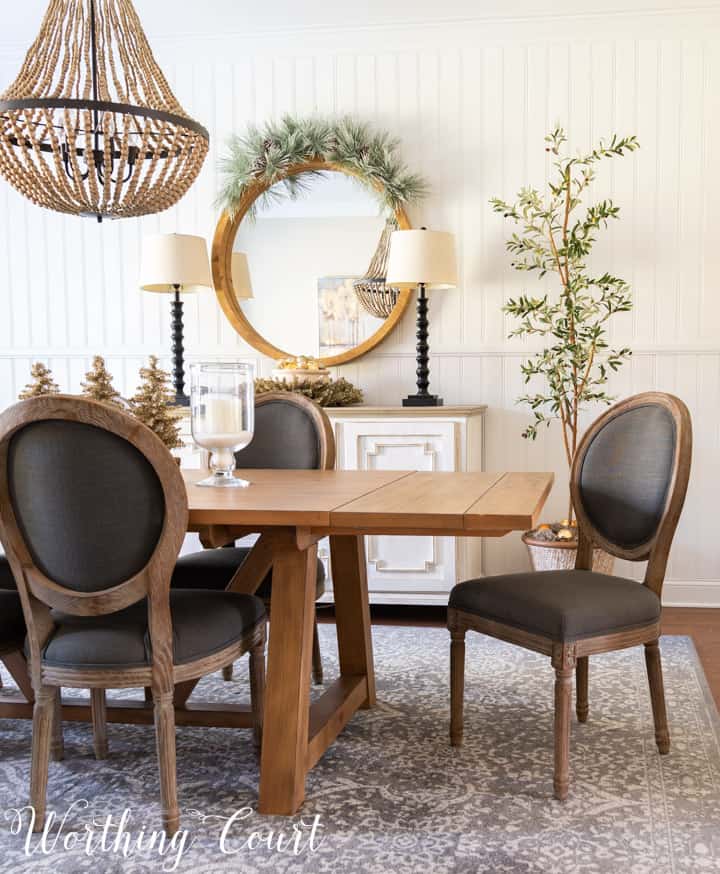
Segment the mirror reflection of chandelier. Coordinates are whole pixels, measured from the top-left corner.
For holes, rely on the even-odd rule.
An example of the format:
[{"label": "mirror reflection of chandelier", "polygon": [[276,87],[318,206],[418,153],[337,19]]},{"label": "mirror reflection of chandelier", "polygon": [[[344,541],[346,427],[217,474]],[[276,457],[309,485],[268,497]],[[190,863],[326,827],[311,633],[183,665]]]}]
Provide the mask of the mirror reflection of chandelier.
[{"label": "mirror reflection of chandelier", "polygon": [[386,223],[377,247],[365,276],[353,282],[355,293],[362,307],[371,315],[381,319],[387,318],[391,313],[397,302],[399,292],[398,288],[387,286],[385,281],[391,233],[398,228],[395,218],[389,218]]},{"label": "mirror reflection of chandelier", "polygon": [[70,214],[117,218],[143,215],[162,211],[180,200],[197,176],[208,152],[209,134],[203,126],[189,118],[171,91],[154,58],[131,0],[51,0],[40,30],[14,83],[0,96],[0,173],[21,193],[40,206]]}]

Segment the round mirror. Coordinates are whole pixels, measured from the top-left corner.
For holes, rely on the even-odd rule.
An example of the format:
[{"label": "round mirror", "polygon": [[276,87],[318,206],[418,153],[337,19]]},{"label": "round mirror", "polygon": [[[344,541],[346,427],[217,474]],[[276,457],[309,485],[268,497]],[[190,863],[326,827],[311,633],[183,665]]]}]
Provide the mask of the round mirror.
[{"label": "round mirror", "polygon": [[276,359],[301,356],[315,356],[323,366],[333,366],[353,360],[376,346],[395,326],[412,296],[410,291],[386,288],[380,281],[391,229],[411,227],[403,210],[389,216],[383,213],[373,192],[346,171],[321,161],[299,166],[294,174],[301,189],[297,198],[289,200],[283,191],[259,183],[247,191],[234,215],[222,214],[213,243],[213,273],[216,292],[225,314],[241,336],[263,354]]}]

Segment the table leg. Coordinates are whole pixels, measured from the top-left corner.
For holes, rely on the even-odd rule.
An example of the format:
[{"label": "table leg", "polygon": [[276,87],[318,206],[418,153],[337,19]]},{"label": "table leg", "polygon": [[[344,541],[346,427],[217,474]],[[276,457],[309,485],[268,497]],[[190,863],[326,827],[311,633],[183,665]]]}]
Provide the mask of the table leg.
[{"label": "table leg", "polygon": [[365,549],[363,536],[343,535],[330,537],[331,560],[340,667],[342,675],[360,675],[366,677],[368,695],[362,707],[369,708],[376,703],[375,683]]},{"label": "table leg", "polygon": [[274,537],[273,576],[264,723],[259,798],[259,812],[269,814],[293,815],[304,799],[308,746],[311,661],[315,603],[317,544],[303,551],[299,550],[294,535]]}]

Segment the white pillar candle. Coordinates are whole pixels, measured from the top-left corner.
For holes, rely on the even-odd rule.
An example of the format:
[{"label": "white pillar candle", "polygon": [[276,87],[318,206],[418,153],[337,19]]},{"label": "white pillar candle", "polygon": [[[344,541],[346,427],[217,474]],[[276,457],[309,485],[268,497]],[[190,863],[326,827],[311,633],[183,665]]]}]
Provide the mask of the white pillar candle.
[{"label": "white pillar candle", "polygon": [[206,394],[202,400],[202,411],[195,425],[195,438],[197,442],[213,448],[241,448],[248,444],[252,437],[252,433],[243,428],[243,405],[240,398],[216,394]]}]

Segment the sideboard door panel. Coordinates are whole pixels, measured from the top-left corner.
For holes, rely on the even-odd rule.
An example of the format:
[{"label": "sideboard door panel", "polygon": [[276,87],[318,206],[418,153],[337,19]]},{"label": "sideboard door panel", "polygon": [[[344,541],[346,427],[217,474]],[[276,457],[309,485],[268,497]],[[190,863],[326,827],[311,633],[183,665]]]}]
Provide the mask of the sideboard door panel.
[{"label": "sideboard door panel", "polygon": [[[380,421],[369,423],[343,423],[342,434],[345,465],[354,469],[375,470],[451,471],[455,469],[456,449],[455,425],[451,422],[424,421],[415,423],[411,430],[407,422]],[[455,552],[453,538],[368,536],[366,540],[368,559],[368,583],[371,593],[397,595],[448,590],[455,584]]]},{"label": "sideboard door panel", "polygon": [[[482,407],[411,410],[407,408],[371,408],[353,407],[328,410],[335,432],[337,448],[337,465],[338,469],[442,471],[451,472],[481,468],[482,454]],[[451,537],[426,537],[369,535],[365,538],[368,562],[368,582],[371,600],[376,603],[446,604],[448,593],[463,574],[479,572],[480,543],[471,550]],[[323,543],[319,552],[329,572],[327,549]],[[328,580],[328,599],[332,598],[332,580]]]}]

